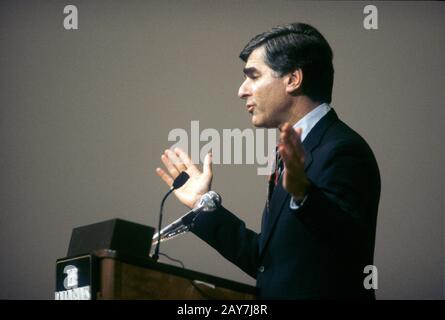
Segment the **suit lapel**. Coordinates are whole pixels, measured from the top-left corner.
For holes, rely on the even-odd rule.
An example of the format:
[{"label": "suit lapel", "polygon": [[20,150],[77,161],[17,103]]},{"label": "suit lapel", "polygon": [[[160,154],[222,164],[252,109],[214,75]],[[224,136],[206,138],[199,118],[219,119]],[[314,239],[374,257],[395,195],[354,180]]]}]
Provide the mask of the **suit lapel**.
[{"label": "suit lapel", "polygon": [[312,129],[303,142],[303,147],[305,151],[305,163],[304,167],[306,171],[312,163],[313,158],[312,155],[313,152],[320,143],[322,138],[327,130],[334,121],[338,120],[338,117],[334,109],[331,109]]},{"label": "suit lapel", "polygon": [[[291,196],[282,186],[282,176],[281,176],[277,185],[274,189],[270,203],[269,210],[264,210],[265,218],[262,224],[262,228],[260,246],[260,257],[266,248],[271,236],[274,231],[279,218],[283,210],[283,207],[286,203],[289,204]],[[305,169],[307,171],[312,162],[312,153],[320,143],[324,134],[330,125],[338,118],[334,110],[332,108],[312,129],[303,142],[303,147],[305,151]]]}]

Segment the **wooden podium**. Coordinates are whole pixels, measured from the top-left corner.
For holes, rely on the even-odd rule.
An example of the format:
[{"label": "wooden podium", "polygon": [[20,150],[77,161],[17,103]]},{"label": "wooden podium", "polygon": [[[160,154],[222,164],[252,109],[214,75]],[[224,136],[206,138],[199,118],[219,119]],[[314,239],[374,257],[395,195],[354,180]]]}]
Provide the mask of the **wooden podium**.
[{"label": "wooden podium", "polygon": [[56,291],[55,296],[56,300],[95,300],[126,299],[137,300],[141,299],[164,300],[200,300],[204,299],[219,300],[225,299],[238,300],[255,300],[255,288],[245,284],[170,265],[157,262],[149,258],[126,255],[110,249],[101,249],[88,254],[58,259],[56,265]]},{"label": "wooden podium", "polygon": [[107,250],[101,250],[94,253],[97,259],[98,285],[97,299],[139,299],[176,300],[187,299],[191,300],[200,299],[228,299],[243,300],[255,298],[255,288],[244,284],[161,263],[154,262],[151,258],[138,258],[121,255],[117,251]]},{"label": "wooden podium", "polygon": [[121,219],[113,219],[80,227],[74,229],[66,258],[58,259],[56,263],[56,281],[55,300],[123,299],[156,299],[160,300],[201,299],[232,299],[236,300],[255,299],[255,288],[251,286],[155,261],[148,256],[150,250],[154,228]]}]

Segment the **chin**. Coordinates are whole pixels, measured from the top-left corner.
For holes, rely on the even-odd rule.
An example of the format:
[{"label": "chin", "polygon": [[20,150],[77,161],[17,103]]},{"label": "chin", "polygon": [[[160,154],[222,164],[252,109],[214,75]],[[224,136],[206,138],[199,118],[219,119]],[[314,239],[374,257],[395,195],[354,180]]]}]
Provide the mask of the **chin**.
[{"label": "chin", "polygon": [[258,128],[275,128],[270,122],[269,120],[269,124],[266,117],[266,119],[256,116],[258,115],[253,115],[251,119],[251,121],[252,125]]},{"label": "chin", "polygon": [[263,123],[252,123],[254,127],[259,128],[264,128],[268,129],[269,128],[274,128],[272,127],[271,127]]},{"label": "chin", "polygon": [[252,125],[256,127],[262,127],[265,125],[259,120],[254,118],[256,117],[254,115],[251,121]]}]

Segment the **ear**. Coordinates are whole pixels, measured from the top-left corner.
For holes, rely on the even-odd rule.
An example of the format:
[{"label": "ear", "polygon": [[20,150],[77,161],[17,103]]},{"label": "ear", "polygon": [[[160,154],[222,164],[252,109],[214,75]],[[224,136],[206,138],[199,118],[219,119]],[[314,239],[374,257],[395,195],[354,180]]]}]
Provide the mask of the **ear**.
[{"label": "ear", "polygon": [[286,84],[286,92],[290,94],[294,93],[301,88],[303,77],[303,73],[301,68],[299,68],[294,71],[288,75],[287,83]]}]

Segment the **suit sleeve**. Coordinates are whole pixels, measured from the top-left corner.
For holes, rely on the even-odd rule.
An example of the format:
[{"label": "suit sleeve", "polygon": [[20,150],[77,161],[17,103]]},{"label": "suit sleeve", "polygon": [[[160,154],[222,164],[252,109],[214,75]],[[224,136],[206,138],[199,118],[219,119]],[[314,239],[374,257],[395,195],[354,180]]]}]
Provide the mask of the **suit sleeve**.
[{"label": "suit sleeve", "polygon": [[359,239],[369,242],[374,236],[376,214],[380,192],[380,176],[374,156],[366,143],[349,143],[337,146],[324,153],[328,154],[317,170],[317,176],[309,176],[309,180],[313,183],[304,204],[294,212],[295,216],[312,231],[322,237],[326,237],[332,241]]},{"label": "suit sleeve", "polygon": [[213,212],[199,215],[191,228],[191,231],[215,249],[227,259],[236,265],[252,277],[256,279],[258,260],[259,242],[259,235],[253,231],[246,228],[245,223],[223,207],[221,207]]}]

